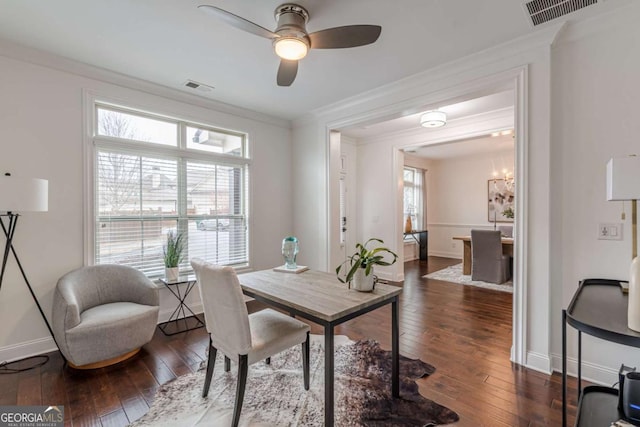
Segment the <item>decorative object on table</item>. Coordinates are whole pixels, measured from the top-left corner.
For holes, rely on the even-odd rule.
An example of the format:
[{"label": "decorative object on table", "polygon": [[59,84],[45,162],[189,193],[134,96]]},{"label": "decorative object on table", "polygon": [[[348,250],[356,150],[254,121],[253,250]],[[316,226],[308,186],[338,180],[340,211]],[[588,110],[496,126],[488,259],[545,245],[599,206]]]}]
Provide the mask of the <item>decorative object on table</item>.
[{"label": "decorative object on table", "polygon": [[515,199],[514,195],[515,187],[509,188],[506,184],[504,179],[490,179],[488,182],[488,221],[493,223],[500,222],[513,222],[514,204]]},{"label": "decorative object on table", "polygon": [[282,244],[282,254],[284,258],[285,263],[284,265],[286,269],[291,270],[297,270],[296,258],[299,251],[299,246],[298,239],[293,236],[288,236],[283,239]]},{"label": "decorative object on table", "polygon": [[70,272],[59,278],[53,298],[53,329],[58,340],[60,350],[71,366],[77,369],[95,369],[114,364],[134,356],[142,346],[151,341],[158,321],[159,307],[159,289],[140,271],[130,266],[105,264],[84,267]]},{"label": "decorative object on table", "polygon": [[[13,243],[18,220],[22,212],[48,212],[48,181],[43,179],[13,177],[10,173],[5,173],[0,179],[0,225],[6,238],[0,274],[0,290],[3,281],[10,253],[12,253],[25,283],[54,341],[58,345],[51,326],[33,290],[15,250]],[[4,222],[3,217],[7,217],[8,223]]]},{"label": "decorative object on table", "polygon": [[640,197],[640,157],[633,156],[618,158],[611,158],[607,164],[606,174],[607,178],[607,200],[612,201],[621,201],[630,200],[632,208],[632,262],[630,268],[630,272],[628,306],[628,327],[633,330],[640,331],[640,263],[637,252],[638,245],[637,240],[637,201]]},{"label": "decorative object on table", "polygon": [[[449,424],[458,421],[458,415],[449,409],[420,395],[415,379],[428,377],[436,370],[433,366],[422,361],[400,356],[401,398],[393,399],[388,384],[390,375],[389,352],[384,350],[374,341],[350,341],[346,336],[336,336],[335,354],[336,426],[371,425],[419,426]],[[311,365],[310,390],[306,393],[303,388],[300,350],[292,348],[272,358],[271,365],[260,363],[254,364],[248,374],[247,386],[252,392],[245,396],[242,418],[246,425],[264,425],[302,427],[323,427],[324,352],[323,339],[316,335],[311,335],[310,357]],[[228,374],[216,376],[211,383],[209,395],[216,398],[201,399],[201,386],[205,375],[204,366],[199,371],[182,376],[161,386],[157,391],[148,413],[132,424],[132,427],[167,425],[193,426],[205,422],[209,425],[230,425],[234,402],[236,374],[234,369]],[[221,371],[224,366],[223,358],[218,355],[214,371]],[[265,403],[265,396],[269,396],[269,401]]]},{"label": "decorative object on table", "polygon": [[413,228],[411,216],[410,212],[407,216],[405,223],[404,232],[406,233],[410,233],[413,229]]},{"label": "decorative object on table", "polygon": [[285,266],[287,265],[283,265],[278,267],[274,267],[273,270],[277,272],[289,273],[298,274],[309,270],[308,266],[297,265],[295,269],[290,269]]},{"label": "decorative object on table", "polygon": [[[387,266],[393,265],[397,259],[397,255],[392,251],[385,247],[378,247],[367,250],[367,245],[371,242],[377,242],[384,244],[383,240],[376,238],[372,238],[366,241],[364,245],[359,243],[356,244],[356,252],[350,256],[341,264],[336,269],[336,273],[339,281],[343,283],[348,283],[350,288],[364,292],[368,292],[373,291],[377,278],[374,274],[374,265]],[[385,261],[384,254],[390,255],[394,258],[390,261]],[[346,272],[343,278],[340,274],[344,266]]]},{"label": "decorative object on table", "polygon": [[178,279],[179,275],[179,266],[183,259],[184,245],[184,234],[171,230],[167,232],[166,240],[166,244],[163,248],[165,271],[165,278],[169,281],[174,281]]}]

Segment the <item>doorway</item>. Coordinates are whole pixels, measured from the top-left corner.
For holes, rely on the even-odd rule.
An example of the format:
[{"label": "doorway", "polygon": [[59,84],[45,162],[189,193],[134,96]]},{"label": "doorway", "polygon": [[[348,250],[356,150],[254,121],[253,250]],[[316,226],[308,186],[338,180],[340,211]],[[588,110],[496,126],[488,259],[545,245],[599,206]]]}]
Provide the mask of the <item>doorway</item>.
[{"label": "doorway", "polygon": [[[439,93],[437,97],[427,97],[421,100],[416,99],[411,106],[405,105],[394,110],[390,107],[374,111],[367,115],[356,118],[336,120],[327,124],[330,129],[352,137],[354,128],[364,132],[374,127],[379,123],[393,119],[406,120],[411,115],[444,105],[450,105],[509,90],[513,90],[513,106],[510,113],[511,125],[499,124],[504,111],[493,112],[493,116],[482,118],[489,128],[496,129],[510,127],[514,129],[515,139],[515,179],[522,197],[518,197],[515,202],[515,234],[519,237],[514,247],[516,258],[514,265],[513,332],[512,361],[525,365],[526,318],[525,307],[526,284],[523,277],[526,266],[526,219],[524,215],[526,204],[526,164],[525,159],[527,150],[525,102],[526,98],[525,71],[522,67],[478,84],[470,90],[471,83],[463,88],[451,88]],[[426,143],[423,136],[407,134],[408,138],[400,142],[398,136],[403,130],[373,136],[368,143],[362,143],[356,137],[357,155],[357,180],[359,184],[355,195],[358,207],[355,223],[350,223],[356,230],[356,241],[373,236],[382,237],[394,249],[402,248],[403,242],[402,172],[404,165],[405,148]],[[451,135],[446,135],[455,127],[448,124],[441,133],[431,138],[430,145],[437,145],[451,139]],[[383,272],[391,280],[402,280],[404,275],[403,263]],[[486,129],[479,131],[468,128],[462,135],[471,138],[486,134]],[[330,250],[335,246],[331,237],[329,242]],[[381,198],[385,199],[383,212],[380,202]],[[338,178],[336,174],[335,179],[337,189]]]}]

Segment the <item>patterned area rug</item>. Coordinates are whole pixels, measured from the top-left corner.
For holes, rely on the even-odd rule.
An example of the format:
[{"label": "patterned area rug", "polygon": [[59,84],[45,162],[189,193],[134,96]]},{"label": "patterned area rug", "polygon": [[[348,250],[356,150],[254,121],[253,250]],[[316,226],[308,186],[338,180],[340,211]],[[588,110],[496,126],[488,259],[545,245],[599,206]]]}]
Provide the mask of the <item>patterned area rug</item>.
[{"label": "patterned area rug", "polygon": [[[421,361],[400,357],[401,399],[390,398],[391,357],[389,352],[381,349],[378,343],[373,341],[352,342],[344,337],[337,337],[335,355],[335,426],[427,426],[453,423],[459,420],[456,413],[419,395],[415,379],[427,376],[435,371],[434,367]],[[310,391],[305,391],[303,386],[301,352],[298,346],[273,357],[270,365],[260,362],[250,366],[240,424],[245,427],[288,426],[323,426],[324,390],[323,346],[320,337],[312,335],[311,356],[311,376]],[[132,425],[136,427],[151,426],[229,426],[234,406],[237,367],[233,364],[230,372],[223,372],[223,357],[218,353],[212,382],[208,397],[203,399],[201,395],[204,379],[204,364],[198,372],[180,377],[160,387],[148,413]]]},{"label": "patterned area rug", "polygon": [[471,275],[462,275],[462,264],[457,264],[424,276],[424,278],[432,279],[473,286],[495,290],[505,292],[513,293],[513,284],[511,280],[502,284],[496,284],[480,281],[475,281],[471,280]]}]

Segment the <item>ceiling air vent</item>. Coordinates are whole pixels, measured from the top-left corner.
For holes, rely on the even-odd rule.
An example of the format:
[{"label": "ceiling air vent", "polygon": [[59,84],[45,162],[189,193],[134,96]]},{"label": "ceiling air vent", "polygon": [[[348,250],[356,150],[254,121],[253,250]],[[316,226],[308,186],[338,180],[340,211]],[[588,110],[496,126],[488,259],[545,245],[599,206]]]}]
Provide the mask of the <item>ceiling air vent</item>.
[{"label": "ceiling air vent", "polygon": [[193,89],[203,92],[208,92],[214,89],[214,87],[212,86],[201,83],[191,80],[187,80],[184,84],[184,86]]},{"label": "ceiling air vent", "polygon": [[536,26],[566,15],[586,7],[597,3],[603,0],[534,0],[525,2],[526,9],[533,25]]}]

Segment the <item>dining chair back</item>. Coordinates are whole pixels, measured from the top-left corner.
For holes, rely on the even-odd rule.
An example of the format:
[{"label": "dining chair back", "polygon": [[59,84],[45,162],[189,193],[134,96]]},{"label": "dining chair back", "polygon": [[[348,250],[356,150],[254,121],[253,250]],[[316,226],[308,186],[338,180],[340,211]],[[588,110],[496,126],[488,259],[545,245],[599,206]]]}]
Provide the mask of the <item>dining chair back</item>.
[{"label": "dining chair back", "polygon": [[233,267],[212,264],[199,259],[193,259],[191,263],[196,275],[202,300],[206,326],[210,336],[209,351],[205,381],[202,396],[207,397],[213,375],[216,356],[219,349],[224,356],[226,372],[230,369],[230,359],[238,363],[238,377],[232,427],[238,426],[245,390],[248,366],[262,359],[269,363],[271,357],[295,345],[302,344],[303,377],[305,390],[309,390],[309,334],[310,328],[306,323],[271,309],[265,309],[249,315],[243,296],[241,286]]},{"label": "dining chair back", "polygon": [[503,255],[501,236],[501,231],[483,230],[471,230],[472,268],[472,280],[476,280],[499,284],[503,283],[508,280],[510,276],[509,271],[510,257],[507,255]]}]

